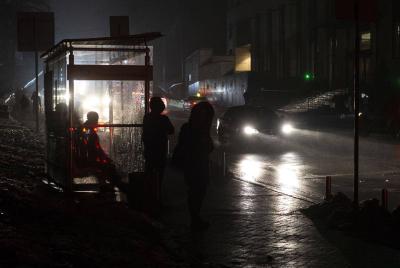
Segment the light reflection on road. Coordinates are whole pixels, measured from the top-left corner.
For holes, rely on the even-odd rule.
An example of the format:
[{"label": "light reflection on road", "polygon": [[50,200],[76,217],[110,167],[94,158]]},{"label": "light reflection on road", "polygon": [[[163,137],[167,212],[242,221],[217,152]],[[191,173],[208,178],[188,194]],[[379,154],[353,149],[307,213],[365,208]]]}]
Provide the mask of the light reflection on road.
[{"label": "light reflection on road", "polygon": [[237,165],[238,171],[240,178],[246,181],[251,182],[255,182],[261,177],[265,174],[263,165],[265,164],[256,158],[258,157],[254,155],[245,155],[238,163]]},{"label": "light reflection on road", "polygon": [[266,161],[265,157],[261,157],[256,155],[247,154],[242,156],[239,161],[236,162],[235,173],[242,180],[253,183],[261,183],[265,182],[266,177],[271,180],[277,179],[281,190],[286,193],[290,194],[300,187],[300,176],[305,173],[304,166],[301,161],[301,158],[295,153],[291,152],[283,154],[277,162],[272,161]]},{"label": "light reflection on road", "polygon": [[293,153],[287,153],[282,155],[280,159],[280,163],[278,165],[276,169],[277,176],[279,183],[279,185],[282,191],[288,194],[293,194],[300,186],[300,179],[299,177],[302,172],[301,168],[300,159],[297,154]]},{"label": "light reflection on road", "polygon": [[[303,164],[302,159],[297,153],[291,152],[285,152],[278,157],[270,158],[254,154],[248,154],[240,155],[236,162],[235,160],[233,170],[235,175],[240,179],[252,183],[273,186],[273,188],[288,195],[296,195],[302,187],[301,179],[306,172],[307,166]],[[294,208],[293,199],[289,198],[283,198],[279,204],[281,211],[289,212]],[[243,201],[242,208],[244,209],[250,205]],[[243,189],[242,194],[245,196],[249,189]]]}]

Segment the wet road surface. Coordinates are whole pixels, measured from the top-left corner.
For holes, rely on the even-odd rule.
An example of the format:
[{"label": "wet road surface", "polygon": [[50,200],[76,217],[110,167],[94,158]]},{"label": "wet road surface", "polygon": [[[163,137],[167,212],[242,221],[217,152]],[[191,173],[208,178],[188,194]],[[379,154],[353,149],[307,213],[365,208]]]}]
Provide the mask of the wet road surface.
[{"label": "wet road surface", "polygon": [[[287,137],[272,137],[264,136],[251,138],[256,140],[249,143],[236,143],[221,149],[226,152],[227,164],[228,169],[239,179],[267,186],[288,195],[315,202],[321,201],[325,194],[325,182],[326,176],[332,176],[332,189],[333,193],[341,191],[352,197],[353,193],[353,138],[345,134],[334,134],[322,131],[298,130]],[[361,139],[360,146],[360,199],[375,198],[380,198],[380,193],[383,188],[387,188],[390,192],[389,199],[389,204],[392,209],[400,203],[400,180],[399,145],[370,139]]]},{"label": "wet road surface", "polygon": [[[353,141],[352,134],[336,130],[322,131],[299,129],[295,129],[289,136],[271,136],[260,134],[254,136],[241,138],[219,148],[215,154],[221,154],[225,151],[227,168],[237,179],[265,186],[281,193],[313,202],[320,202],[325,196],[325,182],[326,176],[332,176],[332,188],[333,194],[340,191],[352,198],[353,194]],[[374,138],[360,138],[360,200],[371,198],[380,198],[380,193],[383,188],[389,189],[389,208],[394,209],[400,202],[400,144]],[[188,118],[188,113],[176,112],[169,113],[170,118],[176,126],[176,131],[178,134],[180,126]]]}]

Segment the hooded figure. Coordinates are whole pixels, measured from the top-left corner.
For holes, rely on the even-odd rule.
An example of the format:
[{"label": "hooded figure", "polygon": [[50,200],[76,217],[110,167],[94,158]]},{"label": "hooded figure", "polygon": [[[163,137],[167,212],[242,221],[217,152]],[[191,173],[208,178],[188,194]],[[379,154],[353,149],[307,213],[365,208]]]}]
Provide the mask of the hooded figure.
[{"label": "hooded figure", "polygon": [[206,102],[200,102],[193,107],[190,116],[189,121],[182,126],[179,136],[178,144],[182,149],[184,157],[183,169],[185,181],[187,185],[188,206],[189,208],[191,223],[191,229],[194,231],[202,231],[208,229],[209,223],[200,218],[200,212],[206,193],[209,182],[209,156],[213,149],[213,142],[210,135],[210,131],[214,114],[214,110],[210,103]]}]

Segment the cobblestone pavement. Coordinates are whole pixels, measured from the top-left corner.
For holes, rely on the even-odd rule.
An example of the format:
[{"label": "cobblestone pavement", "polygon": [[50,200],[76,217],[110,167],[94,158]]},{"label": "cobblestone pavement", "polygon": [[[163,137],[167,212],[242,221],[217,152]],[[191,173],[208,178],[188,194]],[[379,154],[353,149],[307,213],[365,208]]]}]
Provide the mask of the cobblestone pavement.
[{"label": "cobblestone pavement", "polygon": [[302,214],[298,209],[310,206],[307,202],[255,185],[233,179],[214,179],[211,183],[202,214],[212,223],[210,229],[202,234],[192,234],[188,228],[189,221],[186,206],[186,195],[182,175],[168,169],[165,180],[163,201],[166,206],[166,210],[163,216],[163,221],[177,232],[177,238],[194,257],[196,261],[205,264],[218,264],[218,266],[227,267],[351,267],[344,256],[333,246],[321,236],[311,221]]}]

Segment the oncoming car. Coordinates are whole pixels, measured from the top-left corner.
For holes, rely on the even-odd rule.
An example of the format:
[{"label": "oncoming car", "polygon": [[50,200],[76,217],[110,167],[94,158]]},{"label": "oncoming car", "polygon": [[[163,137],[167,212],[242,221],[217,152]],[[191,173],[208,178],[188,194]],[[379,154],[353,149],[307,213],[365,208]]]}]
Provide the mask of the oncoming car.
[{"label": "oncoming car", "polygon": [[191,110],[191,108],[198,103],[203,101],[207,101],[209,100],[205,97],[203,97],[191,96],[184,100],[182,108],[186,111],[187,110]]},{"label": "oncoming car", "polygon": [[217,128],[218,140],[222,143],[226,143],[234,139],[238,139],[246,141],[254,140],[254,137],[262,135],[289,135],[294,131],[292,124],[284,120],[274,111],[266,108],[243,105],[244,106],[236,106],[228,108],[227,110],[221,117],[217,119]]}]

